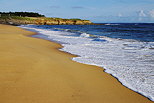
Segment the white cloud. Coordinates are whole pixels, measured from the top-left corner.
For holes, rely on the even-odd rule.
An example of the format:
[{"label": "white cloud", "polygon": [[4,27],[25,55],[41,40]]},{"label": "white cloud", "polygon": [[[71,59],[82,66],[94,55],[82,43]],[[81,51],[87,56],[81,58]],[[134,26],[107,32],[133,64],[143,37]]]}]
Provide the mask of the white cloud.
[{"label": "white cloud", "polygon": [[140,10],[139,13],[139,17],[146,17],[147,16],[143,10]]},{"label": "white cloud", "polygon": [[118,17],[122,17],[123,16],[120,12],[118,15]]},{"label": "white cloud", "polygon": [[150,17],[154,18],[154,10],[152,10],[150,11],[149,12]]}]

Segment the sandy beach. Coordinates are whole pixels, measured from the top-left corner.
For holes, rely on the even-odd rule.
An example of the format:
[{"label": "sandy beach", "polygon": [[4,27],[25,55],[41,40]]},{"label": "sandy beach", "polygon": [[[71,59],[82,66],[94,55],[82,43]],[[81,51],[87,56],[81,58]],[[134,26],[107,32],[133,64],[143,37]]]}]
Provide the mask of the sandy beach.
[{"label": "sandy beach", "polygon": [[107,73],[103,72],[103,68],[78,63],[71,60],[71,58],[75,56],[58,50],[58,48],[62,48],[62,46],[56,43],[41,39],[35,38],[30,37],[30,35],[34,35],[35,33],[28,31],[22,29],[14,26],[4,25],[0,25],[0,103],[154,103],[145,97],[125,87],[116,79]]}]

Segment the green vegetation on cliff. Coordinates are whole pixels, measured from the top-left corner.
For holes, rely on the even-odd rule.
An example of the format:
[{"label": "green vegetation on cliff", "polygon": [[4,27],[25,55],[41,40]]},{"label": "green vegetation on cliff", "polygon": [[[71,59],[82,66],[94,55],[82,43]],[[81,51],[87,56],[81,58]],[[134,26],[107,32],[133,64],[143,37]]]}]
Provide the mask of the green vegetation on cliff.
[{"label": "green vegetation on cliff", "polygon": [[7,12],[9,13],[0,12],[0,23],[9,24],[20,25],[25,24],[29,24],[44,25],[87,25],[92,24],[92,22],[88,20],[74,19],[70,19],[56,18],[52,18],[46,17],[43,15],[37,13],[27,12]]}]

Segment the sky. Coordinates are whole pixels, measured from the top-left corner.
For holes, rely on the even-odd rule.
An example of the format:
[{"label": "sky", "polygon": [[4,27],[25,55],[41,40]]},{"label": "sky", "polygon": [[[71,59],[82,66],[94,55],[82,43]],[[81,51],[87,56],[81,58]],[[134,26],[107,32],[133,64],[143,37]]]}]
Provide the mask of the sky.
[{"label": "sky", "polygon": [[101,23],[139,23],[137,22],[144,23],[154,23],[154,0],[0,0],[0,11],[2,12],[17,11],[21,11],[36,12],[42,14],[43,14],[47,17],[51,17],[70,18],[77,18],[91,20],[92,22]]}]

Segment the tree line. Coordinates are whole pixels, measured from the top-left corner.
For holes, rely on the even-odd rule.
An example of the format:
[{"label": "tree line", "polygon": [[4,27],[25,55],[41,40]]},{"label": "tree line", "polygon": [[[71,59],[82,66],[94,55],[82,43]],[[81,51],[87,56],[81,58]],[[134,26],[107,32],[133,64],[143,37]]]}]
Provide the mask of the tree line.
[{"label": "tree line", "polygon": [[0,12],[0,16],[14,16],[27,17],[45,17],[45,16],[38,13],[32,12]]}]

